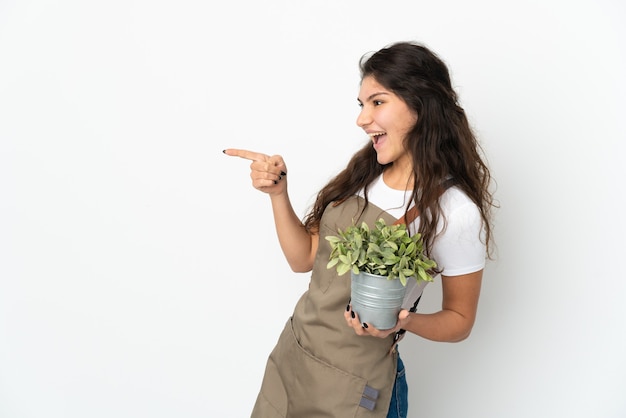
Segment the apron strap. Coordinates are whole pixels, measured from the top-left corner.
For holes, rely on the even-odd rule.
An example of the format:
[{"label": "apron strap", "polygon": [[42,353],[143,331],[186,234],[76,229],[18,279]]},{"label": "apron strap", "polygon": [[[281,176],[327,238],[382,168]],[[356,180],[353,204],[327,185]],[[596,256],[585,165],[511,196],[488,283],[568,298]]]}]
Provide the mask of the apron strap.
[{"label": "apron strap", "polygon": [[[419,215],[419,211],[415,205],[408,210],[406,214],[397,220],[394,224],[395,225],[403,223],[407,225],[413,222]],[[401,329],[395,333],[394,340],[392,346],[391,353],[395,352],[398,343],[403,337],[406,332],[406,329]],[[444,181],[440,190],[439,197],[449,188],[454,184],[453,178],[449,178]],[[418,305],[422,295],[420,295],[416,300],[413,305],[408,311],[412,313],[416,312]]]}]

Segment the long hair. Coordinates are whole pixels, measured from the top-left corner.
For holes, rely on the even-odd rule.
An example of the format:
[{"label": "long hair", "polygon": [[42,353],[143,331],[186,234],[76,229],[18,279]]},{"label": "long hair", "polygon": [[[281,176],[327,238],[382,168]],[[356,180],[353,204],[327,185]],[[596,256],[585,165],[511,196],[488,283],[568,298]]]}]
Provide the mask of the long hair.
[{"label": "long hair", "polygon": [[[412,158],[414,186],[411,197],[420,213],[419,231],[424,239],[427,254],[429,254],[437,234],[437,226],[441,218],[445,229],[446,223],[438,199],[442,191],[442,184],[449,179],[469,196],[479,209],[483,223],[485,244],[489,255],[492,238],[491,211],[493,204],[493,198],[489,188],[491,184],[490,172],[482,157],[482,150],[470,126],[464,110],[459,104],[456,92],[452,87],[448,68],[439,57],[423,45],[406,42],[398,42],[369,55],[363,56],[360,61],[361,80],[370,75],[380,84],[401,98],[417,115],[417,122],[405,137],[405,147]],[[305,217],[304,224],[308,231],[317,231],[324,209],[333,202],[341,201],[364,189],[365,204],[367,204],[367,188],[386,168],[377,162],[377,156],[372,144],[368,142],[363,148],[353,155],[346,168],[321,189],[311,210]]]}]

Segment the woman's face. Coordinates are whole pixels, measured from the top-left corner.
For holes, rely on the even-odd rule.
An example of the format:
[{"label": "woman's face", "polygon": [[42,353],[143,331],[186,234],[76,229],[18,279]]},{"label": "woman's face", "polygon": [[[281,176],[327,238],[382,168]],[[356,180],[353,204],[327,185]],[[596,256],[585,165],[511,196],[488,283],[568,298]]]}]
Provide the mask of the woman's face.
[{"label": "woman's face", "polygon": [[378,162],[383,165],[393,162],[400,162],[405,159],[408,164],[411,159],[404,145],[404,141],[408,133],[414,126],[417,121],[417,114],[409,108],[407,104],[398,96],[381,85],[371,76],[366,76],[362,81],[358,99],[361,111],[357,119],[357,125],[363,129],[370,137],[377,155]]}]

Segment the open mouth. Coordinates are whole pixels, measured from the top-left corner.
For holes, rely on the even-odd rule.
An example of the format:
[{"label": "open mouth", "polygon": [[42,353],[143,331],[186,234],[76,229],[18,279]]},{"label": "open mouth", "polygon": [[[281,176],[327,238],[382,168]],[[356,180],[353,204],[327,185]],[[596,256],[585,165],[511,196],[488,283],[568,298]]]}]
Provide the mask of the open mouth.
[{"label": "open mouth", "polygon": [[386,135],[386,132],[375,132],[377,133],[373,133],[369,134],[369,136],[375,145]]}]

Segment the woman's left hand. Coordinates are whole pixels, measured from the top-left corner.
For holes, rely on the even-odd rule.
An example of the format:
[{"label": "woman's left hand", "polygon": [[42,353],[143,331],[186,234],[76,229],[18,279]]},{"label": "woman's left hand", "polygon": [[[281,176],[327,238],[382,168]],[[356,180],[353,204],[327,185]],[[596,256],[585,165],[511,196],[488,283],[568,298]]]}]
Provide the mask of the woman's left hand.
[{"label": "woman's left hand", "polygon": [[352,306],[349,305],[344,313],[344,317],[348,326],[352,327],[357,335],[366,336],[372,336],[380,338],[385,338],[394,333],[404,328],[409,321],[409,311],[405,309],[401,310],[398,315],[398,320],[393,328],[385,330],[380,330],[374,327],[373,325],[361,322],[356,312],[352,310]]}]

